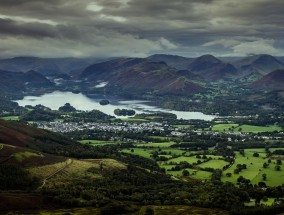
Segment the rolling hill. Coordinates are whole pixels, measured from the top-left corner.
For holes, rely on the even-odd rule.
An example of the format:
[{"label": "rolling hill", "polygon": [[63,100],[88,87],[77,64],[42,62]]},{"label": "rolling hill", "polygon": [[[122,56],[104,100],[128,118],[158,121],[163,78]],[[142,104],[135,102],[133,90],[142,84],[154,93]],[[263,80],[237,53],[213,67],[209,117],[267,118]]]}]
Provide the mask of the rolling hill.
[{"label": "rolling hill", "polygon": [[26,73],[16,72],[12,72],[8,71],[0,70],[0,88],[2,92],[12,92],[14,93],[23,91],[28,87],[36,88],[37,87],[48,87],[53,86],[53,83],[51,82],[41,74],[34,71],[30,71]]},{"label": "rolling hill", "polygon": [[248,75],[252,73],[257,73],[261,75],[265,75],[275,70],[284,68],[284,64],[273,56],[265,54],[260,54],[262,55],[256,55],[243,58],[235,62],[234,63],[235,67],[237,67],[244,75]]},{"label": "rolling hill", "polygon": [[157,93],[162,93],[177,94],[186,95],[206,91],[203,87],[193,83],[189,78],[184,76],[180,76],[177,69],[170,67],[164,62],[154,62],[147,59],[139,58],[123,58],[92,65],[86,68],[77,78],[86,80],[94,83],[99,82],[107,81],[110,86],[126,91],[133,90],[137,92],[145,92],[149,91]]},{"label": "rolling hill", "polygon": [[[212,55],[204,55],[197,58],[188,58],[180,56],[172,55],[168,55],[159,54],[148,57],[151,61],[160,62],[164,62],[173,67],[179,70],[188,71],[186,77],[196,80],[215,81],[228,78],[237,76],[238,74],[237,70],[232,64],[224,62],[217,58]],[[184,74],[184,72],[179,72],[179,74]]]},{"label": "rolling hill", "polygon": [[154,62],[160,62],[162,61],[166,63],[166,64],[179,70],[183,70],[187,69],[188,65],[194,60],[194,58],[190,58],[174,55],[159,54],[155,54],[155,55],[150,56],[146,59],[148,59]]},{"label": "rolling hill", "polygon": [[205,81],[215,81],[228,78],[235,77],[239,74],[236,68],[231,64],[222,62],[222,61],[215,57],[211,55],[204,55],[197,58],[191,63],[188,65],[188,69],[193,73],[197,75],[199,75],[203,77]]},{"label": "rolling hill", "polygon": [[264,76],[260,79],[252,84],[252,86],[254,89],[265,90],[284,90],[284,69],[280,69],[282,70],[276,70]]}]

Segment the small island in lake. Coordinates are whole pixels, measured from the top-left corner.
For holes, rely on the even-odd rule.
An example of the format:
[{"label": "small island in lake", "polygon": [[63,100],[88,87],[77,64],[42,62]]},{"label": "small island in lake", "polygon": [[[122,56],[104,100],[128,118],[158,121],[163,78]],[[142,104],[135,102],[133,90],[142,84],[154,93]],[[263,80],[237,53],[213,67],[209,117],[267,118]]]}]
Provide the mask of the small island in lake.
[{"label": "small island in lake", "polygon": [[99,101],[100,105],[108,105],[110,103],[109,100],[103,99],[105,100],[101,100],[100,103]]}]

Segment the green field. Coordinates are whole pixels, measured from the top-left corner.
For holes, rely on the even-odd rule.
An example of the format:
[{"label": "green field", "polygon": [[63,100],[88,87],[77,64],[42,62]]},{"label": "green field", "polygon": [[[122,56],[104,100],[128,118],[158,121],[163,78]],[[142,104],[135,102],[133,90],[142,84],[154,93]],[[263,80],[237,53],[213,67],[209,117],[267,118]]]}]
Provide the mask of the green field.
[{"label": "green field", "polygon": [[189,163],[190,164],[197,162],[199,160],[203,160],[201,159],[197,159],[196,156],[189,156],[191,157],[183,156],[179,156],[181,157],[174,158],[167,161],[167,163],[172,162],[179,164],[180,162],[184,162],[184,161]]},{"label": "green field", "polygon": [[[276,164],[275,165],[275,161],[272,161],[268,168],[263,168],[263,164],[264,162],[268,163],[268,158],[266,158],[265,150],[263,149],[246,149],[245,152],[245,156],[240,155],[240,153],[236,151],[236,159],[234,164],[227,170],[223,172],[223,173],[222,181],[228,181],[236,184],[238,176],[242,176],[247,179],[250,179],[252,184],[258,184],[258,182],[263,181],[262,176],[262,174],[266,174],[267,178],[264,182],[269,186],[277,186],[283,184],[284,178],[284,168],[282,165],[280,171],[276,171],[274,168]],[[245,164],[247,165],[247,169],[242,170],[239,174],[234,174],[234,169],[236,169],[236,164]],[[254,157],[252,153],[257,152],[259,153],[259,157]],[[232,173],[232,177],[227,177],[225,174],[229,172]]]},{"label": "green field", "polygon": [[209,180],[211,178],[212,174],[211,172],[204,171],[200,170],[196,171],[197,170],[191,170],[190,172],[190,169],[188,169],[190,173],[190,177],[191,177],[195,179],[205,180]]},{"label": "green field", "polygon": [[166,148],[161,150],[168,153],[168,154],[175,155],[181,155],[186,154],[188,153],[184,150],[171,148]]},{"label": "green field", "polygon": [[[150,159],[153,159],[152,155],[152,151],[153,153],[154,149],[148,149],[144,148],[146,149],[140,148],[132,148],[130,149],[123,149],[122,152],[123,152],[136,155]],[[133,151],[133,152],[131,151],[132,149]]]},{"label": "green field", "polygon": [[164,136],[149,136],[150,138],[157,139],[162,141],[166,141],[167,142],[169,138]]},{"label": "green field", "polygon": [[19,116],[8,116],[4,117],[1,117],[1,119],[8,120],[19,120]]},{"label": "green field", "polygon": [[224,130],[227,131],[233,127],[237,127],[239,125],[237,124],[217,124],[213,126],[212,129],[214,131],[223,132]]},{"label": "green field", "polygon": [[31,152],[25,151],[27,152],[19,152],[12,155],[12,157],[13,157],[19,162],[21,162],[26,159],[32,157],[43,157],[43,155],[41,154],[39,154]]},{"label": "green field", "polygon": [[208,167],[215,169],[221,169],[229,163],[223,160],[210,160],[210,161],[203,163],[199,165],[198,166],[202,168],[210,168]]},{"label": "green field", "polygon": [[271,148],[269,149],[272,153],[273,152],[277,150],[284,150],[284,148]]},{"label": "green field", "polygon": [[175,142],[161,142],[157,143],[150,143],[140,144],[136,144],[136,146],[141,147],[165,147],[167,148],[175,144]]},{"label": "green field", "polygon": [[239,131],[244,132],[248,132],[257,133],[266,132],[281,131],[282,129],[281,127],[273,125],[269,126],[258,126],[248,125],[230,124],[217,124],[212,127],[213,132],[214,131],[218,131],[220,132],[227,131],[225,132],[232,131],[237,132]]},{"label": "green field", "polygon": [[[265,205],[270,206],[274,203],[275,199],[276,198],[268,198],[267,201],[261,200],[260,203],[261,204]],[[255,206],[255,201],[251,201],[253,202],[245,203],[245,206]]]},{"label": "green field", "polygon": [[[210,172],[199,170],[187,168],[186,170],[188,170],[191,178],[202,180],[209,180],[211,177],[212,173]],[[181,177],[182,175],[183,170],[179,170],[181,171],[167,171],[166,170],[167,174],[172,175],[176,177]],[[168,166],[168,170],[169,168],[171,166]]]},{"label": "green field", "polygon": [[248,132],[257,133],[266,132],[281,131],[282,129],[281,127],[272,125],[273,126],[257,126],[247,125],[243,125],[235,129],[236,132],[238,129],[238,128],[242,128],[242,132]]},{"label": "green field", "polygon": [[116,144],[115,142],[111,141],[96,140],[80,140],[79,142],[83,144],[90,144],[95,146],[98,145],[105,145],[112,144]]}]

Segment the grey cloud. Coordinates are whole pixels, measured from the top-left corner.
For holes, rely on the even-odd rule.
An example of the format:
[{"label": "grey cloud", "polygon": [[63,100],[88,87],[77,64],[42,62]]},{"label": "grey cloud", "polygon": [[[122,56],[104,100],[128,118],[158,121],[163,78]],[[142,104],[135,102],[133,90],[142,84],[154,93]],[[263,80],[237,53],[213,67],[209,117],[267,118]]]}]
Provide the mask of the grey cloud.
[{"label": "grey cloud", "polygon": [[[284,18],[284,2],[277,0],[250,0],[244,1],[224,0],[134,0],[18,0],[0,0],[0,16],[9,17],[0,20],[0,49],[5,50],[6,55],[12,56],[16,47],[25,49],[20,43],[28,44],[32,41],[46,48],[44,55],[56,55],[63,56],[90,55],[118,55],[145,55],[157,52],[171,53],[192,56],[209,53],[218,55],[245,54],[247,45],[262,46],[258,50],[274,53],[281,53],[284,48],[282,40],[284,33],[284,28],[282,22]],[[100,6],[99,10],[92,11],[86,9],[89,4],[96,4]],[[7,45],[3,45],[4,37],[6,42],[17,41],[15,46],[11,45],[11,51]],[[40,51],[31,49],[30,55],[37,55]],[[58,23],[53,25],[48,22]],[[20,21],[25,19],[25,23]],[[228,45],[234,41],[233,45]],[[6,36],[11,37],[7,40]],[[50,47],[53,45],[58,47]]]}]

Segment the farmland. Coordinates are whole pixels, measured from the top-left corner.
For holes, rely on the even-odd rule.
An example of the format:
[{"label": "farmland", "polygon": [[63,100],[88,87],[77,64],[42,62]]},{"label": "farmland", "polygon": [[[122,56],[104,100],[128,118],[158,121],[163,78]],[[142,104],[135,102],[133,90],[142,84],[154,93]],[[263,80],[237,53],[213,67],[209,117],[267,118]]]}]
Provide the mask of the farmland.
[{"label": "farmland", "polygon": [[246,133],[250,132],[255,133],[268,132],[281,131],[282,129],[281,127],[272,125],[268,126],[258,126],[248,125],[230,124],[215,124],[217,125],[213,125],[212,129],[213,131],[224,132],[246,132]]},{"label": "farmland", "polygon": [[19,116],[8,116],[4,117],[1,117],[1,119],[8,120],[19,120]]},{"label": "farmland", "polygon": [[165,147],[167,148],[173,145],[174,144],[176,143],[174,142],[159,142],[157,143],[150,143],[140,144],[136,144],[136,146],[141,147],[147,147],[145,148],[150,147],[159,147],[163,148]]},{"label": "farmland", "polygon": [[96,146],[102,145],[115,144],[116,144],[115,142],[111,141],[96,140],[80,140],[79,142],[83,144],[88,144]]},{"label": "farmland", "polygon": [[[242,176],[245,178],[250,180],[252,184],[257,184],[262,181],[266,183],[266,185],[271,186],[277,186],[282,184],[284,180],[284,177],[283,170],[277,171],[275,169],[276,161],[274,160],[273,159],[266,169],[262,167],[265,162],[268,163],[269,158],[266,157],[265,150],[263,149],[247,149],[245,150],[245,154],[244,156],[237,152],[236,153],[236,158],[235,162],[230,168],[225,171],[224,171],[222,179],[224,181],[228,181],[234,183],[236,183],[238,178]],[[238,164],[245,164],[247,169],[243,169],[240,173],[236,174],[234,173],[234,169],[236,169]],[[259,155],[259,157],[254,157],[253,155],[256,151]],[[267,174],[267,178],[263,181],[263,174]],[[232,173],[231,177],[224,176],[228,173]]]}]

